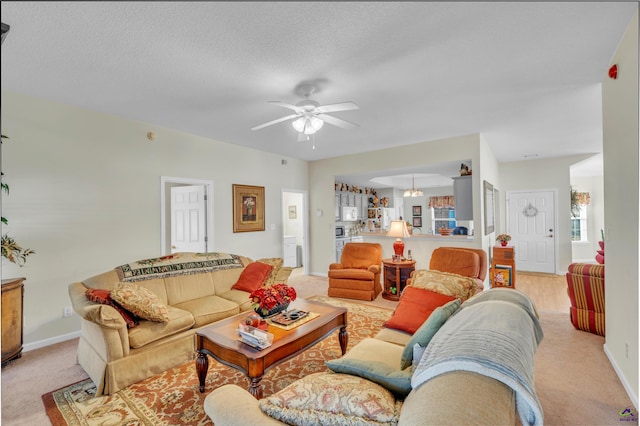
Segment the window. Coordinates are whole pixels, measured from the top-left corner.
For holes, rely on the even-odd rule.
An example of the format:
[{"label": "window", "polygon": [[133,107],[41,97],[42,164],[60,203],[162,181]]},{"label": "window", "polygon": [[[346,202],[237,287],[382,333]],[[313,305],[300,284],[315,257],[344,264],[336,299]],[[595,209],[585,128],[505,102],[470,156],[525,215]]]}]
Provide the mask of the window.
[{"label": "window", "polygon": [[432,227],[434,234],[437,234],[439,228],[448,228],[452,229],[456,227],[455,213],[455,209],[447,207],[441,208],[437,208],[433,207],[432,210]]},{"label": "window", "polygon": [[587,227],[587,204],[579,204],[578,207],[577,215],[572,214],[571,219],[571,238],[572,242],[588,242]]}]

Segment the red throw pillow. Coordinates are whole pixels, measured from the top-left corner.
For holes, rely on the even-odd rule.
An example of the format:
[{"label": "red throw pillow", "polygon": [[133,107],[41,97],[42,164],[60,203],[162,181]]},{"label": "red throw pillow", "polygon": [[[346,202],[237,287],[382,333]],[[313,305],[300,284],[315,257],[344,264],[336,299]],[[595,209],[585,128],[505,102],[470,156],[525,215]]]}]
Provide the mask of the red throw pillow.
[{"label": "red throw pillow", "polygon": [[127,324],[127,328],[133,328],[139,324],[137,317],[132,313],[127,310],[111,299],[110,292],[109,290],[99,289],[87,289],[85,293],[86,298],[93,302],[111,306],[115,308],[121,315]]},{"label": "red throw pillow", "polygon": [[435,309],[458,298],[441,294],[428,290],[409,286],[404,289],[398,305],[391,318],[384,323],[384,327],[402,330],[413,335],[419,327],[423,324]]},{"label": "red throw pillow", "polygon": [[246,267],[241,274],[237,282],[231,287],[234,289],[245,291],[250,293],[263,285],[272,269],[272,265],[259,262],[253,262]]}]

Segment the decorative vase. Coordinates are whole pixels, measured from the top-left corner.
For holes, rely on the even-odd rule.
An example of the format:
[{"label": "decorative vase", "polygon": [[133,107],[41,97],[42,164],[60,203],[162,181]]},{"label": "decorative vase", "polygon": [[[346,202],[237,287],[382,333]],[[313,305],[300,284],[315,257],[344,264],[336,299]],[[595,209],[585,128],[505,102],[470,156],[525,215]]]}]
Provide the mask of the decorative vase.
[{"label": "decorative vase", "polygon": [[254,311],[263,318],[269,318],[287,309],[289,305],[288,301],[287,303],[279,305],[277,305],[266,313],[267,314],[263,313],[263,312],[262,308],[258,307],[254,307]]},{"label": "decorative vase", "polygon": [[508,241],[502,241],[500,242],[501,246],[506,247],[508,245]]}]

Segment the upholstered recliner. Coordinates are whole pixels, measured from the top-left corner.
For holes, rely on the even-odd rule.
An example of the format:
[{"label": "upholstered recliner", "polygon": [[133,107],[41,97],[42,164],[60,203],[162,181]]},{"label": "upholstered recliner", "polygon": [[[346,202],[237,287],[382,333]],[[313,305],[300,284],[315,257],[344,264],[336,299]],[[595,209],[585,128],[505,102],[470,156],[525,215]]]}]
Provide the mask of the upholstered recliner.
[{"label": "upholstered recliner", "polygon": [[380,276],[382,259],[382,246],[377,243],[347,243],[344,247],[339,263],[330,263],[328,275],[328,296],[372,301],[376,298],[382,289]]},{"label": "upholstered recliner", "polygon": [[432,252],[429,269],[444,272],[452,273],[472,278],[477,283],[477,292],[483,291],[484,287],[484,282],[487,272],[488,267],[487,254],[485,250],[474,248],[440,247]]},{"label": "upholstered recliner", "polygon": [[605,337],[605,309],[604,286],[604,264],[595,264],[573,263],[569,267],[566,275],[569,295],[571,303],[570,312],[571,323],[577,329],[600,335]]}]

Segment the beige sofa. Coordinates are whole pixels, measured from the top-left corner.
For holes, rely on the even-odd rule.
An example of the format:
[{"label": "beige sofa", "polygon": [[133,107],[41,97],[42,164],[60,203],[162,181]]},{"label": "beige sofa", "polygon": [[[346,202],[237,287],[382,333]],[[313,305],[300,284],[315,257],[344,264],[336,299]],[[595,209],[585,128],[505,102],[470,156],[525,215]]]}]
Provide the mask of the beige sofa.
[{"label": "beige sofa", "polygon": [[[448,351],[446,344],[451,332],[458,330],[458,323],[467,332],[466,324],[473,327],[471,318],[485,316],[480,322],[486,324],[495,321],[495,329],[502,327],[496,319],[504,317],[491,313],[495,306],[504,307],[503,301],[490,301],[495,298],[517,296],[515,290],[494,289],[476,295],[491,302],[492,306],[479,306],[478,300],[470,299],[436,332],[417,366],[411,367],[411,388],[406,398],[396,397],[395,403],[383,404],[384,395],[379,393],[374,397],[364,394],[370,390],[362,381],[359,386],[354,385],[356,396],[346,394],[340,376],[348,375],[329,371],[306,376],[278,393],[259,401],[237,385],[225,385],[212,391],[205,399],[204,409],[216,426],[265,425],[283,425],[279,418],[289,424],[372,424],[427,425],[499,425],[542,424],[542,412],[534,392],[522,399],[522,388],[516,385],[509,386],[491,375],[460,368],[424,380],[428,360],[435,353]],[[383,327],[374,338],[366,338],[349,350],[343,358],[384,364],[399,371],[401,355],[412,335]],[[533,360],[535,349],[543,334],[537,320],[537,314],[534,307],[532,313],[522,315],[525,333],[516,332],[512,343],[523,347],[524,376],[533,377],[533,365],[526,362]],[[385,406],[392,412],[387,419],[370,418],[369,413],[382,412]],[[486,349],[490,351],[500,352],[502,344],[496,343]],[[265,412],[273,413],[276,404],[282,404],[275,416],[268,416]],[[509,305],[509,309],[519,312],[519,307]],[[367,406],[369,407],[357,412],[358,405]],[[357,395],[359,391],[363,393],[360,402]],[[344,406],[352,410],[345,415]],[[321,381],[319,385],[314,385],[313,380]],[[532,337],[536,344],[527,341]],[[529,403],[535,407],[530,411]],[[297,387],[298,382],[305,383]]]},{"label": "beige sofa", "polygon": [[[147,276],[131,276],[131,270],[120,267],[69,285],[69,294],[74,310],[81,318],[81,335],[77,352],[77,360],[97,386],[97,395],[111,394],[129,385],[194,359],[196,330],[213,322],[252,309],[248,292],[232,289],[245,267],[253,261],[247,257],[214,252],[213,257],[233,259],[228,266],[223,263],[215,268],[167,272],[158,268]],[[85,295],[87,289],[101,289],[112,290],[116,283],[133,279],[136,284],[149,290],[159,297],[168,310],[169,320],[165,322],[140,320],[136,327],[128,328],[124,319],[112,306],[91,302]],[[282,259],[259,259],[274,266],[270,276],[270,282],[286,282],[292,268],[282,267]],[[162,261],[163,258],[139,262]],[[191,252],[183,255],[196,255]]]}]

